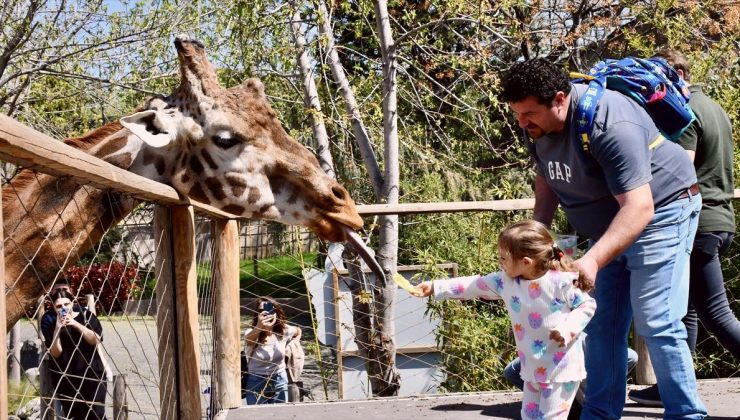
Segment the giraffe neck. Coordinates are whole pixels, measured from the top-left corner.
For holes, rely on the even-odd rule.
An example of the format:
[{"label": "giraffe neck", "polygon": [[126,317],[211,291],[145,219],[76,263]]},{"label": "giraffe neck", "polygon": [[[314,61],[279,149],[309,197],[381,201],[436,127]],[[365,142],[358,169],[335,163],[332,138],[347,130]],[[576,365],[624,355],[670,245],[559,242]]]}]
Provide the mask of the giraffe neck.
[{"label": "giraffe neck", "polygon": [[[5,274],[7,313],[7,325],[12,326],[24,313],[25,309],[34,305],[67,266],[74,263],[89,249],[101,239],[108,229],[114,226],[133,210],[135,200],[116,193],[81,185],[71,178],[49,176],[29,170],[23,170],[3,187],[2,197],[5,256]],[[69,139],[64,142],[125,169],[129,169],[136,156],[136,142],[131,139],[117,122],[100,128],[84,137]]]}]

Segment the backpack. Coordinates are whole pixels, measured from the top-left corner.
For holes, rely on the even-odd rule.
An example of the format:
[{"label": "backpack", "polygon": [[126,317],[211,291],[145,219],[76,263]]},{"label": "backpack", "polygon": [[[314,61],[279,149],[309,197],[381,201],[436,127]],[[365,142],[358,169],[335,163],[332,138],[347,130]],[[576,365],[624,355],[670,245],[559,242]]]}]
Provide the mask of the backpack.
[{"label": "backpack", "polygon": [[[662,58],[641,59],[634,57],[627,57],[619,60],[608,59],[599,62],[589,70],[589,74],[569,73],[574,83],[589,83],[586,93],[580,98],[576,112],[576,131],[582,142],[583,151],[590,152],[589,143],[597,104],[605,89],[615,90],[631,98],[646,110],[663,136],[673,141],[677,140],[696,118],[688,103],[690,95],[687,85],[674,69]],[[660,141],[653,141],[651,148],[660,143]]]}]

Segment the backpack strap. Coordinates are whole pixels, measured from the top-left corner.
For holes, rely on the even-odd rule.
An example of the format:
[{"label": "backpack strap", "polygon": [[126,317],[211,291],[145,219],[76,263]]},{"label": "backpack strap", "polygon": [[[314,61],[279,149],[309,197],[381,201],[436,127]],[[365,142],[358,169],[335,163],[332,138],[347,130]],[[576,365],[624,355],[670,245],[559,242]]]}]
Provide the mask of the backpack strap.
[{"label": "backpack strap", "polygon": [[[648,71],[641,72],[639,77],[634,77],[635,67],[649,68],[654,66],[656,71],[660,71],[662,62],[655,62],[632,57],[627,57],[617,61],[613,60],[605,60],[598,63],[587,74],[571,72],[570,76],[574,83],[581,83],[588,82],[588,88],[579,100],[575,113],[576,119],[576,133],[581,141],[583,151],[588,154],[590,150],[590,143],[597,106],[609,82],[612,90],[616,90],[628,96],[643,107],[652,102],[661,100],[666,95],[664,90],[660,96],[656,93],[647,97],[643,94],[649,91],[648,86],[655,87],[669,82],[668,77],[662,78]],[[650,150],[654,149],[666,139],[660,133],[649,145]]]},{"label": "backpack strap", "polygon": [[588,88],[582,97],[580,98],[575,111],[576,120],[576,131],[577,135],[581,141],[582,147],[585,153],[590,153],[590,137],[593,126],[593,122],[596,112],[596,108],[599,101],[604,92],[606,85],[606,78],[598,75],[586,75],[578,73],[570,73],[571,77],[582,81],[589,80]]}]

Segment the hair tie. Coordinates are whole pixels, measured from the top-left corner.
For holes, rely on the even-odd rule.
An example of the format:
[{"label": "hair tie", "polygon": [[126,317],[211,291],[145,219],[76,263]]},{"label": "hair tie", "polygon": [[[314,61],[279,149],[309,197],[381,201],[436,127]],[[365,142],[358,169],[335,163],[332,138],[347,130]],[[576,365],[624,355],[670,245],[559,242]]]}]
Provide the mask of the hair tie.
[{"label": "hair tie", "polygon": [[563,251],[560,249],[556,243],[553,243],[552,248],[552,259],[554,259],[560,261],[561,259],[564,255]]}]

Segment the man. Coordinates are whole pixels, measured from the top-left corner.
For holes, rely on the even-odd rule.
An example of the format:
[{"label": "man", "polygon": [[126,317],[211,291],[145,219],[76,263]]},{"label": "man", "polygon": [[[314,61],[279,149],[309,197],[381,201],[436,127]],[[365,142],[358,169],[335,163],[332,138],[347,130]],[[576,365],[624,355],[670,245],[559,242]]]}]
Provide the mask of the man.
[{"label": "man", "polygon": [[697,393],[694,371],[681,318],[685,315],[688,298],[688,262],[701,204],[695,174],[689,158],[680,146],[664,140],[650,117],[639,105],[621,94],[606,90],[600,100],[595,114],[589,152],[583,152],[581,141],[576,134],[574,110],[588,86],[571,84],[563,69],[543,59],[534,59],[514,64],[503,78],[500,99],[509,104],[525,134],[537,168],[534,219],[550,225],[558,205],[562,206],[571,225],[590,240],[590,250],[575,263],[585,276],[595,280],[596,314],[587,327],[586,351],[587,386],[582,418],[621,418],[626,395],[627,337],[633,316],[637,333],[645,338],[658,380],[667,418],[701,419],[706,416],[706,410]]},{"label": "man", "polygon": [[[691,96],[689,103],[697,118],[681,137],[678,142],[687,152],[695,167],[702,199],[702,206],[696,235],[690,259],[690,281],[688,314],[682,319],[687,329],[688,345],[691,352],[695,352],[698,330],[698,319],[731,354],[740,359],[740,323],[730,307],[727,297],[719,258],[731,245],[735,229],[735,220],[732,199],[734,195],[732,127],[728,115],[719,105],[704,94],[700,86],[691,84],[688,59],[676,50],[667,50],[657,54],[667,61],[689,85]],[[629,399],[650,406],[662,406],[657,385],[640,390],[634,390],[629,393]]]}]

